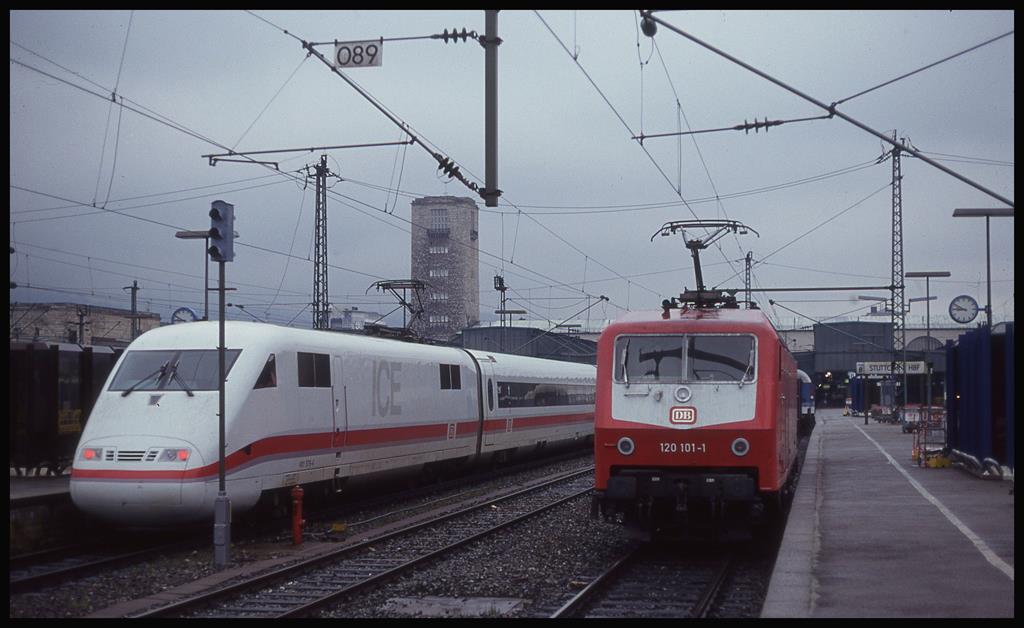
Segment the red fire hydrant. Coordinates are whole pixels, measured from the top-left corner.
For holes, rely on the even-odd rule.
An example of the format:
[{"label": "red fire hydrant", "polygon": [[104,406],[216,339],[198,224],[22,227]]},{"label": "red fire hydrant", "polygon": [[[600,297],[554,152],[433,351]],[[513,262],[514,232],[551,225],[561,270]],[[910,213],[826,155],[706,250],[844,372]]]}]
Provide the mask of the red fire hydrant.
[{"label": "red fire hydrant", "polygon": [[293,537],[293,545],[301,545],[303,541],[302,530],[305,523],[302,514],[302,501],[304,491],[300,486],[296,485],[291,492],[293,507],[292,529]]}]

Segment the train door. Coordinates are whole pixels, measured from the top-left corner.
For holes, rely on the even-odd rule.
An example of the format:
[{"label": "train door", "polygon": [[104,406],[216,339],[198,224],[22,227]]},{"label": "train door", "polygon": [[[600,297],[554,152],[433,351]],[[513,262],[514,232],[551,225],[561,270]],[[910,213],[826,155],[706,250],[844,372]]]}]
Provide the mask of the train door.
[{"label": "train door", "polygon": [[342,472],[341,463],[342,449],[346,443],[348,427],[348,408],[347,389],[343,375],[342,360],[340,356],[334,355],[332,359],[331,377],[332,397],[332,439],[331,444],[335,454],[333,473],[331,480],[331,488],[336,495],[341,493],[345,482],[346,474]]},{"label": "train door", "polygon": [[332,356],[333,363],[331,371],[332,381],[332,401],[333,412],[332,447],[337,448],[344,446],[348,427],[347,406],[347,388],[344,382],[342,366],[342,360],[340,356]]}]

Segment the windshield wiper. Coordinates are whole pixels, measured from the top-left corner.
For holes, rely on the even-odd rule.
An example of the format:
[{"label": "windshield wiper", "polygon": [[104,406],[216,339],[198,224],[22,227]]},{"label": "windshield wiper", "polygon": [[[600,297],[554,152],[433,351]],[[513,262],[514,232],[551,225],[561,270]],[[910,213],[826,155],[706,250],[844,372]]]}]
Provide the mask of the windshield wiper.
[{"label": "windshield wiper", "polygon": [[190,397],[194,396],[194,394],[185,381],[177,372],[177,367],[179,363],[176,361],[173,366],[170,367],[171,378],[177,380],[188,395]]},{"label": "windshield wiper", "polygon": [[623,380],[627,387],[629,387],[629,383],[627,369],[628,351],[630,340],[631,339],[627,338],[624,345],[622,355],[621,364],[623,376]]},{"label": "windshield wiper", "polygon": [[743,384],[747,381],[747,376],[750,375],[752,382],[753,373],[756,357],[756,346],[752,341],[746,367],[739,383],[739,388],[742,388]]},{"label": "windshield wiper", "polygon": [[157,370],[143,378],[121,393],[122,397],[126,397],[138,387],[155,376],[159,375],[158,380],[164,376],[168,367],[170,360],[166,360]]}]

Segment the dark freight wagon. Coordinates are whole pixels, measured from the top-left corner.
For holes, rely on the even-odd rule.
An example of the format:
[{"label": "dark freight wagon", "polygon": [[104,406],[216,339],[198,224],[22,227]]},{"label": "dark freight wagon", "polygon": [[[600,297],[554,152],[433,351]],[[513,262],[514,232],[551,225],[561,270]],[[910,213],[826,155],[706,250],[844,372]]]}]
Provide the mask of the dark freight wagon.
[{"label": "dark freight wagon", "polygon": [[1015,377],[1014,324],[1010,322],[992,327],[983,327],[964,333],[956,343],[947,343],[946,351],[948,368],[947,421],[947,443],[955,460],[961,461],[972,470],[1002,476],[1002,467],[1015,468]]},{"label": "dark freight wagon", "polygon": [[9,466],[20,475],[37,470],[59,475],[70,465],[74,451],[89,413],[120,351],[102,346],[82,346],[75,344],[10,341],[9,366]]}]

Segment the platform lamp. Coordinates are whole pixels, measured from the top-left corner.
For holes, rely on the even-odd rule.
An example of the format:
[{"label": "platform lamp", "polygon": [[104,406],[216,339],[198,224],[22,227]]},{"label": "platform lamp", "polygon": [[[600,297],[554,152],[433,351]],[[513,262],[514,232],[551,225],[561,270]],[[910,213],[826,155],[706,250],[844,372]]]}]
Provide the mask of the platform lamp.
[{"label": "platform lamp", "polygon": [[985,308],[989,330],[991,330],[992,324],[991,291],[990,235],[990,217],[1014,217],[1014,208],[1009,208],[956,208],[953,213],[953,217],[985,217],[986,221],[986,255],[987,277],[987,302]]},{"label": "platform lamp", "polygon": [[935,277],[951,277],[950,271],[918,271],[916,272],[906,272],[904,276],[907,278],[926,278],[926,296],[922,299],[910,299],[911,302],[922,300],[926,301],[926,339],[925,358],[927,373],[926,393],[927,397],[925,417],[930,421],[931,415],[932,387],[932,366],[930,360],[931,347],[930,326],[930,302],[933,298],[930,294],[930,278]]}]

